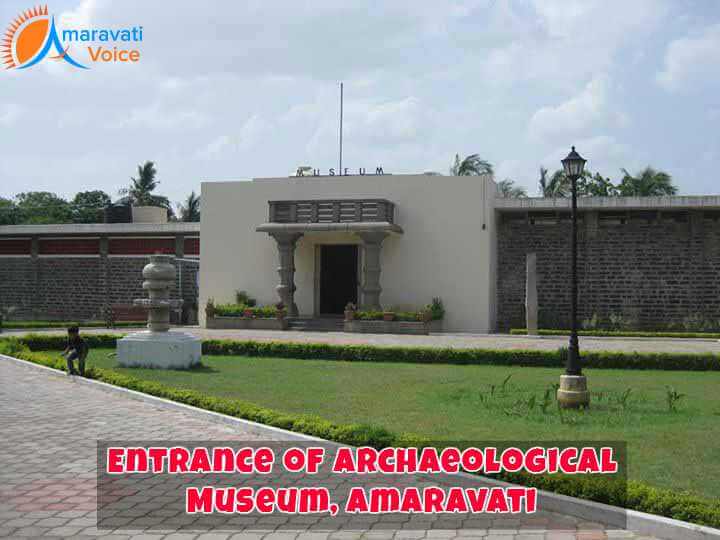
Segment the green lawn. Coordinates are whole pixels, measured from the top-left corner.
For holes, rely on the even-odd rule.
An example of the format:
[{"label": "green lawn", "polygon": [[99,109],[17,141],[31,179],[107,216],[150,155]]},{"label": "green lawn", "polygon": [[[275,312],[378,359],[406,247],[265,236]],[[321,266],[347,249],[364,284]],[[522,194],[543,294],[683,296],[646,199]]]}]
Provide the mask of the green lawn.
[{"label": "green lawn", "polygon": [[[88,363],[178,387],[190,388],[214,395],[241,399],[283,412],[314,414],[333,421],[372,423],[396,432],[410,432],[445,441],[554,440],[623,440],[628,442],[628,466],[630,477],[661,487],[689,490],[707,497],[720,498],[720,377],[720,372],[645,371],[637,370],[586,370],[593,395],[591,409],[584,413],[559,413],[553,401],[543,413],[541,407],[545,393],[559,378],[559,369],[494,366],[432,365],[325,361],[219,356],[203,356],[203,367],[189,371],[177,371],[119,368],[107,350],[92,350]],[[669,412],[666,397],[666,384],[687,396],[677,404],[677,412]],[[632,390],[623,406],[623,392]]]}]

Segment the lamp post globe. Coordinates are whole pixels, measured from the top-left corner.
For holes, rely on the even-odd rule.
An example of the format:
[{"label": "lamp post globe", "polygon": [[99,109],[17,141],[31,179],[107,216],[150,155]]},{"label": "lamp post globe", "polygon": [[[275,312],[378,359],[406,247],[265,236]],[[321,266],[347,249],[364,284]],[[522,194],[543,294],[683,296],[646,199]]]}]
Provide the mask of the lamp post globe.
[{"label": "lamp post globe", "polygon": [[561,375],[557,398],[559,406],[563,408],[583,408],[588,406],[590,397],[587,387],[587,379],[582,373],[577,331],[578,327],[577,314],[578,281],[577,276],[577,181],[582,175],[586,161],[578,154],[573,146],[567,157],[562,160],[563,169],[567,178],[571,181],[571,318],[571,323],[569,343],[565,369],[565,373]]}]

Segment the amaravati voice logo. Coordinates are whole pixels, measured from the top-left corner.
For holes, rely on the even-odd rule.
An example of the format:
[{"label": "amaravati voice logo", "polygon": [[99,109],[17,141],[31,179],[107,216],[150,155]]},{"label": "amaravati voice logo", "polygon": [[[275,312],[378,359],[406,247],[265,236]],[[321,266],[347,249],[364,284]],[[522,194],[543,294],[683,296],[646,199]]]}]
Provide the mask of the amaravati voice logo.
[{"label": "amaravati voice logo", "polygon": [[64,48],[57,34],[54,16],[48,14],[47,6],[42,7],[38,6],[19,15],[10,25],[3,40],[0,50],[6,69],[16,68],[21,69],[28,68],[40,62],[53,50],[55,54],[49,58],[56,60],[62,60],[78,68],[87,69],[87,67],[74,60],[68,52],[68,48]]},{"label": "amaravati voice logo", "polygon": [[[88,69],[87,65],[77,60],[76,52],[87,57],[87,62],[114,63],[137,63],[140,59],[140,49],[117,46],[110,47],[107,43],[137,43],[143,41],[143,26],[136,26],[121,28],[57,28],[55,17],[49,14],[47,6],[38,6],[19,15],[9,26],[0,46],[0,55],[6,69],[25,69],[35,65],[46,58],[58,61],[64,61],[77,68]],[[81,49],[70,54],[70,46],[75,43],[86,45],[86,53]]]}]

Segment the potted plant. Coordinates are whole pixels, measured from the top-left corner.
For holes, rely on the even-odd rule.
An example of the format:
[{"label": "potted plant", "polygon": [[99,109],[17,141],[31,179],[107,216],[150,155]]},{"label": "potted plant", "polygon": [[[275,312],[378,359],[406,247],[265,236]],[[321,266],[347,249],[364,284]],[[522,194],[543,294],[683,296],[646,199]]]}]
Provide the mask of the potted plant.
[{"label": "potted plant", "polygon": [[395,320],[395,313],[392,311],[387,310],[389,311],[383,311],[383,321],[390,322]]},{"label": "potted plant", "polygon": [[246,318],[253,318],[254,314],[254,312],[252,308],[248,306],[245,306],[243,309],[243,317]]},{"label": "potted plant", "polygon": [[356,315],[357,307],[354,303],[349,302],[345,307],[344,313],[344,317],[345,321],[352,321],[354,320]]},{"label": "potted plant", "polygon": [[282,301],[275,304],[276,312],[276,317],[278,320],[282,320],[286,317],[287,311],[285,308],[284,304]]},{"label": "potted plant", "polygon": [[214,300],[213,298],[209,298],[206,303],[205,311],[206,315],[206,318],[213,318],[215,315],[215,309]]},{"label": "potted plant", "polygon": [[433,320],[433,314],[431,310],[430,309],[426,309],[422,311],[421,311],[419,315],[420,315],[420,319],[423,323],[428,324]]}]

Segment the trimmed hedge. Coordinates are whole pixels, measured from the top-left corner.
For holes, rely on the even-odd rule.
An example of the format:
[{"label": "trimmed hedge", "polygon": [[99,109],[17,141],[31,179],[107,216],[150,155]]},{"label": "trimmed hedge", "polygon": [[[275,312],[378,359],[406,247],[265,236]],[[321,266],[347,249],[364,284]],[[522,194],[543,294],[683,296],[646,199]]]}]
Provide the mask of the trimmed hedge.
[{"label": "trimmed hedge", "polygon": [[[87,377],[115,385],[216,412],[318,437],[348,445],[381,448],[392,446],[423,446],[430,443],[427,439],[411,434],[395,434],[381,427],[365,424],[338,424],[316,416],[282,413],[240,400],[209,396],[193,390],[176,388],[158,382],[148,381],[106,369],[90,366],[86,371]],[[629,481],[626,488],[619,482],[601,478],[595,480],[585,477],[555,476],[536,476],[525,474],[506,474],[499,476],[505,480],[523,484],[554,492],[713,527],[720,527],[720,501],[707,499],[688,493],[651,487],[636,481]],[[31,351],[20,339],[0,339],[0,353],[6,354],[55,369],[64,370],[64,360],[58,355]],[[108,338],[117,336],[102,336]]]},{"label": "trimmed hedge", "polygon": [[[3,329],[30,329],[53,328],[66,328],[70,326],[76,325],[81,328],[99,328],[106,327],[107,323],[103,321],[87,321],[83,322],[61,321],[3,321],[0,325],[0,331]],[[112,327],[142,327],[146,325],[148,321],[120,321],[114,323]]]},{"label": "trimmed hedge", "polygon": [[[577,335],[592,337],[626,337],[663,338],[693,338],[720,339],[720,333],[706,332],[684,332],[662,331],[622,331],[600,330],[579,330]],[[537,334],[548,336],[569,336],[570,330],[554,329],[539,329]],[[516,328],[509,331],[510,335],[527,335],[527,329],[523,328]]]},{"label": "trimmed hedge", "polygon": [[[0,344],[4,341],[16,341],[21,344],[26,346],[32,351],[44,351],[56,349],[63,350],[67,343],[67,336],[54,334],[25,334],[27,335],[10,338],[0,338]],[[90,348],[116,348],[116,340],[125,336],[122,334],[83,334],[82,337]]]},{"label": "trimmed hedge", "polygon": [[[484,365],[500,365],[534,367],[563,367],[566,349],[554,351],[520,350],[461,349],[423,347],[387,347],[364,345],[344,345],[308,343],[246,341],[233,340],[204,340],[202,344],[203,355],[229,355],[360,362],[390,362],[432,364]],[[590,351],[582,353],[583,366],[587,368],[686,371],[720,371],[720,355],[709,353],[694,354],[684,353],[637,353]],[[66,340],[64,335],[29,334],[17,339],[34,351],[64,348]],[[114,348],[121,335],[103,334],[85,334],[84,338],[90,347],[103,348]]]},{"label": "trimmed hedge", "polygon": [[260,307],[241,304],[219,304],[214,306],[215,316],[236,317],[243,317],[245,312],[248,311],[252,313],[252,318],[277,318],[278,308],[274,306],[264,306]]},{"label": "trimmed hedge", "polygon": [[[501,365],[536,367],[563,367],[565,351],[509,350],[435,348],[431,347],[389,347],[358,345],[346,345],[220,340],[204,340],[203,353],[209,355],[233,355],[352,361],[422,363],[426,364]],[[712,354],[598,352],[582,352],[583,366],[588,368],[680,370],[697,371],[720,371],[720,356]]]}]

